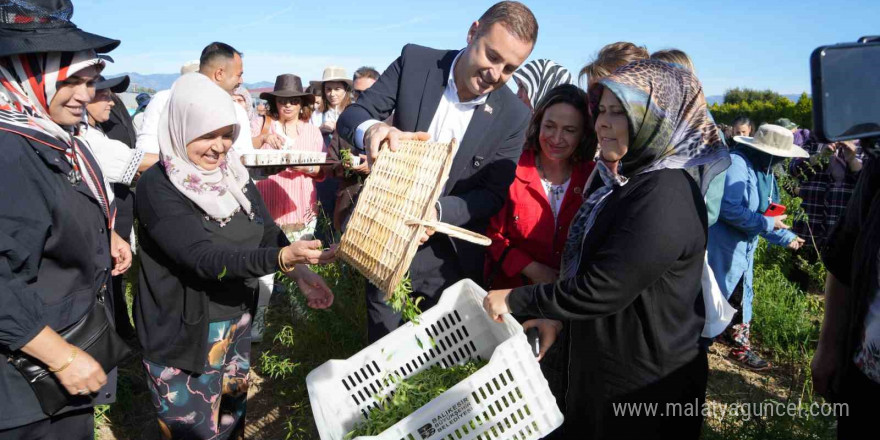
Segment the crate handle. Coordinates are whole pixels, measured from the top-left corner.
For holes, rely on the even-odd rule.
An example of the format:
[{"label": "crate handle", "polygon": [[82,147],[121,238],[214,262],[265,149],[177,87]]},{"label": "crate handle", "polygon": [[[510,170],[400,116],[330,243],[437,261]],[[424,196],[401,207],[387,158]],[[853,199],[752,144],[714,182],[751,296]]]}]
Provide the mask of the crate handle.
[{"label": "crate handle", "polygon": [[432,228],[451,237],[457,238],[472,243],[483,246],[488,246],[491,244],[491,240],[485,236],[459,227],[444,223],[435,221],[433,222],[415,219],[410,219],[405,222],[405,224],[411,226],[415,225]]}]

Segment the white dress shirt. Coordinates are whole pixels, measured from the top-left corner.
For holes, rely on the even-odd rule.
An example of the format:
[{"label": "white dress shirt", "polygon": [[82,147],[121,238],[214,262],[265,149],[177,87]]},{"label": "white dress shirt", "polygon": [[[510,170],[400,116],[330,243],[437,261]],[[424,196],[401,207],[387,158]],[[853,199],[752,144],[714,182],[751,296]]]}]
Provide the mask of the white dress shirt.
[{"label": "white dress shirt", "polygon": [[158,141],[159,125],[159,121],[167,106],[170,98],[170,90],[163,90],[158,92],[152,97],[150,102],[145,110],[140,131],[137,134],[136,148],[147,153],[159,154],[159,145]]},{"label": "white dress shirt", "polygon": [[[461,51],[455,58],[451,66],[446,88],[431,122],[428,131],[431,137],[430,141],[441,142],[449,142],[453,137],[460,143],[466,131],[476,107],[486,102],[488,94],[482,95],[472,100],[463,102],[459,98],[454,76],[455,67],[463,51]],[[357,127],[355,137],[356,145],[359,149],[364,150],[364,135],[368,128],[381,121],[373,120],[367,120]]]},{"label": "white dress shirt", "polygon": [[250,120],[245,109],[239,104],[233,101],[233,105],[235,109],[236,117],[239,127],[239,135],[233,144],[232,148],[241,153],[254,150],[252,139],[252,134]]},{"label": "white dress shirt", "polygon": [[137,172],[145,153],[139,149],[132,149],[122,142],[110,138],[98,128],[83,123],[80,137],[87,142],[91,151],[97,160],[103,174],[108,183],[118,183],[129,186]]},{"label": "white dress shirt", "polygon": [[[144,112],[143,122],[141,128],[137,136],[137,149],[142,150],[147,153],[159,154],[159,125],[161,117],[168,105],[170,98],[170,90],[163,90],[155,94]],[[253,150],[252,137],[250,122],[246,110],[234,102],[230,95],[230,100],[233,104],[235,108],[236,118],[240,128],[240,134],[233,144],[233,148],[239,152],[244,152]]]}]

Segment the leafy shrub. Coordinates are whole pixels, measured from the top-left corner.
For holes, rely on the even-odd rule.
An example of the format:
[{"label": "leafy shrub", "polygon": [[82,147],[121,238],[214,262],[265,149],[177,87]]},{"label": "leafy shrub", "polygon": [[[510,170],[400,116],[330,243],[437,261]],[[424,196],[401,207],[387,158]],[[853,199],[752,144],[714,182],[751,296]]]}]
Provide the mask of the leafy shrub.
[{"label": "leafy shrub", "polygon": [[779,96],[764,96],[764,92],[752,92],[754,93],[744,95],[732,101],[725,100],[723,104],[714,103],[709,109],[716,122],[730,125],[738,116],[747,116],[757,125],[764,123],[772,123],[780,118],[786,118],[804,128],[812,128],[812,100],[806,93],[802,94],[796,103],[785,97]]}]

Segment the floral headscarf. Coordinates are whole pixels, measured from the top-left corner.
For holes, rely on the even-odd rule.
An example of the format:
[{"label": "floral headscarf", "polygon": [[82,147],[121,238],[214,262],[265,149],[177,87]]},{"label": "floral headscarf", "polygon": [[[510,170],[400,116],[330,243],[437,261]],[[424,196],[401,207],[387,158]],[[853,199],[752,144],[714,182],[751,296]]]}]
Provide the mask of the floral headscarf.
[{"label": "floral headscarf", "polygon": [[572,222],[563,255],[561,273],[563,278],[574,277],[579,266],[583,241],[610,194],[618,187],[626,184],[628,179],[641,174],[663,169],[698,169],[699,185],[704,192],[713,178],[730,166],[729,152],[708,112],[700,81],[690,72],[656,60],[644,60],[631,63],[617,70],[610,76],[599,81],[595,93],[591,93],[592,105],[595,111],[604,88],[610,90],[620,101],[626,112],[629,123],[629,146],[619,165],[618,174],[611,173],[601,161],[596,168],[604,186],[593,192],[582,205]]},{"label": "floral headscarf", "polygon": [[245,102],[245,109],[247,112],[248,119],[249,121],[253,120],[256,115],[252,97],[247,89],[243,86],[239,86],[233,90],[233,95],[241,96]]},{"label": "floral headscarf", "polygon": [[225,159],[216,170],[207,171],[196,165],[187,155],[187,145],[205,134],[230,125],[235,127],[234,139],[238,137],[240,131],[235,114],[234,103],[226,92],[202,74],[188,74],[180,77],[172,87],[168,105],[160,120],[159,137],[160,159],[168,177],[178,190],[197,205],[212,219],[224,226],[240,208],[252,217],[252,206],[243,189],[249,180],[249,176],[236,151],[230,148]]}]

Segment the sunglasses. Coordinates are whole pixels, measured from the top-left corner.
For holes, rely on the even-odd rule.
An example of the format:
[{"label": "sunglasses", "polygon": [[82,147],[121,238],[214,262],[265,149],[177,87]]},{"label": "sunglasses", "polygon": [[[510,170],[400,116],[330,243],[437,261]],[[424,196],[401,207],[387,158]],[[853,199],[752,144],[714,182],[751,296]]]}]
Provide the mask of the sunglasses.
[{"label": "sunglasses", "polygon": [[280,106],[289,105],[287,104],[296,105],[301,105],[302,103],[302,98],[298,97],[277,97],[276,99],[276,103]]}]

